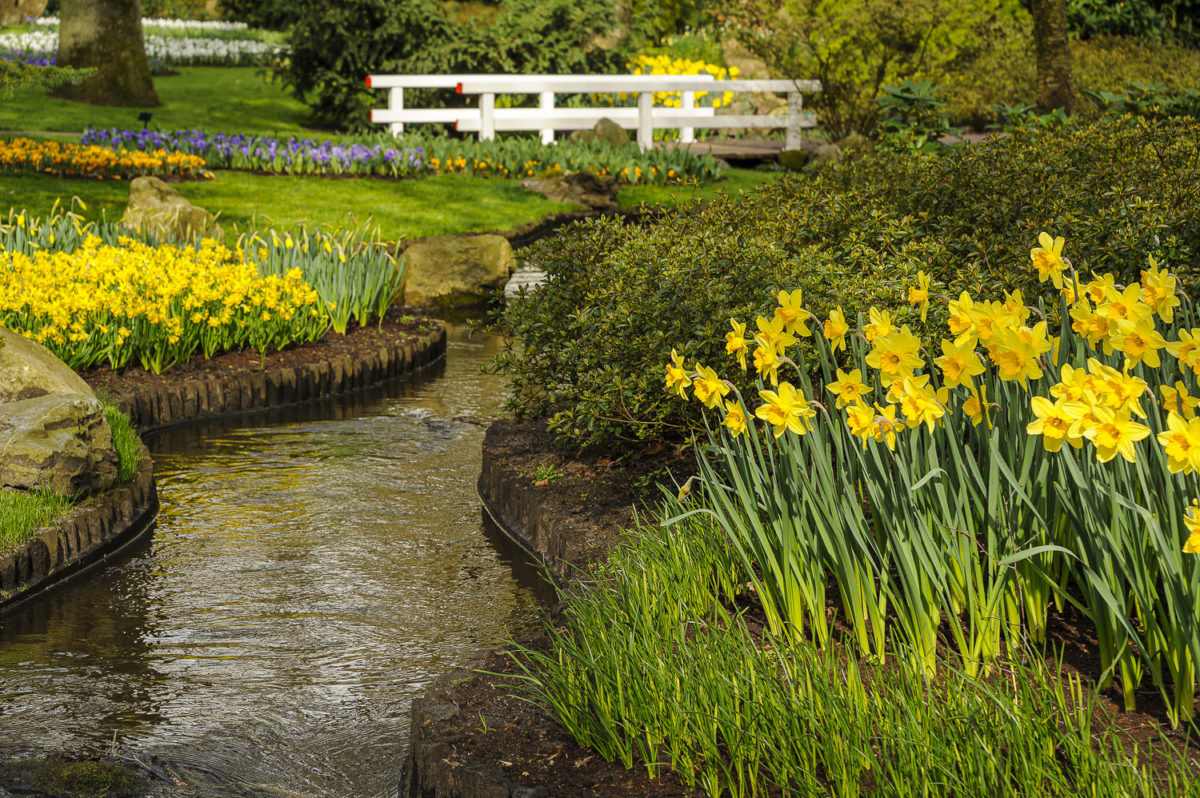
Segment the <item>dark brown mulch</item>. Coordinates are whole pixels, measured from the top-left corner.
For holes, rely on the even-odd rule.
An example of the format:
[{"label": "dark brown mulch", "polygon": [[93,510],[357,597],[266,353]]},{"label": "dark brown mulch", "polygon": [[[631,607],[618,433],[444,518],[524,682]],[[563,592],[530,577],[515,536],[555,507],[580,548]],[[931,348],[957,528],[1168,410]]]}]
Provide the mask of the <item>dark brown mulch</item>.
[{"label": "dark brown mulch", "polygon": [[177,364],[160,374],[154,374],[132,363],[116,371],[107,366],[100,366],[80,374],[95,389],[113,396],[131,393],[139,387],[171,385],[194,379],[218,378],[236,373],[262,370],[278,367],[295,367],[348,354],[355,355],[404,340],[438,323],[423,317],[413,316],[410,310],[392,308],[381,326],[373,323],[365,327],[351,327],[345,336],[330,331],[319,341],[274,352],[262,357],[254,350],[241,350],[222,354],[210,359],[195,357],[185,363]]}]

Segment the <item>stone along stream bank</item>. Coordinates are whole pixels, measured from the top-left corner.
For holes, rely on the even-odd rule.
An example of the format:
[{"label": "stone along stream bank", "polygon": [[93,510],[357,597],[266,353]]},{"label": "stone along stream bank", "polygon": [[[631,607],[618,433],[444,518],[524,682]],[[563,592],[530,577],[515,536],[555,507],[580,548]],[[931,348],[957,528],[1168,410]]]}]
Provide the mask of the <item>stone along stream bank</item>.
[{"label": "stone along stream bank", "polygon": [[428,682],[509,634],[520,635],[533,626],[539,581],[498,532],[485,528],[475,487],[484,427],[497,415],[504,388],[499,378],[478,373],[499,342],[451,328],[445,364],[429,375],[356,395],[222,422],[169,429],[149,436],[161,506],[154,536],[124,560],[64,585],[0,620],[0,759],[49,751],[97,751],[115,747],[180,778],[182,785],[156,787],[156,795],[394,796],[407,740],[410,704]]}]

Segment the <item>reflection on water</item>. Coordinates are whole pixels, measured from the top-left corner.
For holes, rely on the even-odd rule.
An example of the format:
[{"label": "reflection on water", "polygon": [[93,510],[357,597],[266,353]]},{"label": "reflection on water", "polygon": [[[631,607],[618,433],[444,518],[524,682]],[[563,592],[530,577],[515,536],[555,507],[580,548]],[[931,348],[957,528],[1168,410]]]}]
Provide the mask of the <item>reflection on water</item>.
[{"label": "reflection on water", "polygon": [[0,635],[0,737],[43,749],[107,743],[115,731],[125,747],[231,781],[303,795],[368,796],[394,793],[407,731],[409,703],[428,681],[509,633],[520,633],[532,624],[535,584],[515,578],[510,556],[483,527],[475,487],[483,426],[498,412],[503,383],[478,371],[498,341],[453,331],[444,373],[377,395],[211,426],[181,428],[150,439],[162,508],[154,538],[122,563],[65,586],[4,620]]}]

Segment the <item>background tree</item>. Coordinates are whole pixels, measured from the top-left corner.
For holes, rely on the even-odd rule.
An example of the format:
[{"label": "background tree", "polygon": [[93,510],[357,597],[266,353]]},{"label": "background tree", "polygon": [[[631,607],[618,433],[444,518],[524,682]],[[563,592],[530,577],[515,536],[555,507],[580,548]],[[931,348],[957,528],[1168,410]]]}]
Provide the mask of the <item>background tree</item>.
[{"label": "background tree", "polygon": [[1036,102],[1039,112],[1047,113],[1060,108],[1068,114],[1075,112],[1076,102],[1072,80],[1071,59],[1068,38],[1066,0],[1029,0],[1028,6],[1032,16],[1037,68],[1037,85]]},{"label": "background tree", "polygon": [[154,88],[144,47],[141,19],[142,9],[140,0],[62,0],[60,10],[60,34],[57,65],[74,69],[95,69],[92,75],[79,83],[65,84],[53,90],[53,96],[98,105],[141,107],[159,106],[160,102]]}]

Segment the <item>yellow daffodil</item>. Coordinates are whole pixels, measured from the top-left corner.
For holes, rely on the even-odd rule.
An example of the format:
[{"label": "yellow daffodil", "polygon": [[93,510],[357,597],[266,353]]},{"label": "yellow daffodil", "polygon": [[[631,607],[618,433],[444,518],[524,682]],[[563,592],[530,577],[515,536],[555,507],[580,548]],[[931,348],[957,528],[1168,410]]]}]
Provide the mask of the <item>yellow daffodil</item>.
[{"label": "yellow daffodil", "polygon": [[1200,502],[1193,498],[1192,505],[1186,509],[1184,519],[1185,528],[1188,532],[1189,536],[1183,547],[1184,553],[1200,554]]},{"label": "yellow daffodil", "polygon": [[1051,452],[1059,452],[1064,441],[1076,448],[1082,447],[1083,439],[1081,435],[1072,435],[1071,430],[1075,421],[1066,409],[1066,400],[1060,399],[1054,403],[1042,396],[1036,396],[1031,399],[1031,408],[1036,418],[1027,425],[1027,433],[1031,435],[1042,435],[1044,449]]},{"label": "yellow daffodil", "polygon": [[986,369],[971,343],[962,344],[942,338],[941,345],[943,355],[935,359],[934,363],[941,369],[945,386],[951,388],[961,385],[969,387],[973,384],[973,378],[984,373]]},{"label": "yellow daffodil", "polygon": [[712,409],[718,406],[731,389],[729,385],[719,378],[713,369],[696,362],[695,369],[696,373],[692,385],[696,398],[703,403],[707,408]]},{"label": "yellow daffodil", "polygon": [[1150,428],[1131,419],[1128,413],[1119,413],[1106,406],[1094,406],[1092,411],[1097,423],[1084,433],[1097,449],[1097,459],[1101,462],[1109,462],[1119,453],[1127,462],[1136,462],[1136,454],[1135,443],[1148,437],[1151,433]]},{"label": "yellow daffodil", "polygon": [[871,390],[862,382],[862,374],[860,369],[853,369],[849,372],[838,369],[836,373],[837,379],[826,386],[829,391],[836,396],[836,408],[841,409],[860,400],[862,396],[866,395]]},{"label": "yellow daffodil", "polygon": [[970,397],[963,403],[963,411],[971,421],[973,426],[977,426],[986,419],[990,429],[990,415],[986,389],[986,384],[977,390],[972,387]]},{"label": "yellow daffodil", "polygon": [[1161,365],[1158,350],[1166,346],[1166,342],[1155,328],[1153,317],[1146,314],[1135,321],[1121,319],[1116,322],[1116,329],[1111,337],[1113,347],[1126,355],[1126,368],[1133,368],[1141,362],[1152,368],[1157,368]]},{"label": "yellow daffodil", "polygon": [[1181,414],[1186,419],[1192,419],[1196,414],[1196,409],[1200,404],[1200,398],[1190,396],[1186,385],[1181,381],[1176,381],[1174,386],[1160,385],[1159,389],[1163,397],[1162,406],[1164,410]]},{"label": "yellow daffodil", "polygon": [[1153,256],[1148,256],[1148,264],[1149,268],[1141,272],[1142,296],[1142,301],[1167,324],[1173,323],[1174,308],[1179,307],[1180,301],[1176,295],[1177,281],[1175,277],[1165,270],[1160,270]]},{"label": "yellow daffodil", "polygon": [[920,340],[910,332],[906,324],[902,329],[875,339],[873,348],[864,359],[868,365],[880,371],[884,378],[889,381],[912,374],[923,362],[920,356]]},{"label": "yellow daffodil", "polygon": [[668,391],[674,390],[681,398],[686,398],[685,390],[693,383],[685,370],[683,357],[678,354],[675,349],[671,349],[671,363],[667,365],[665,379],[666,387]]},{"label": "yellow daffodil", "polygon": [[796,340],[793,334],[787,330],[782,319],[776,318],[769,320],[762,316],[756,318],[756,324],[759,330],[756,340],[761,337],[771,345],[777,354],[781,356],[785,354],[787,348],[795,344]]},{"label": "yellow daffodil", "polygon": [[909,428],[914,428],[922,424],[926,425],[928,430],[932,432],[937,421],[943,417],[946,411],[945,404],[945,395],[940,397],[926,386],[916,384],[912,378],[905,378],[902,383],[903,395],[900,402],[900,408],[905,417],[906,423]]},{"label": "yellow daffodil", "polygon": [[996,348],[992,358],[997,368],[998,377],[1003,381],[1018,381],[1023,387],[1027,387],[1027,380],[1038,380],[1044,375],[1037,361],[1037,354],[1033,346],[1025,342],[1012,329],[1007,329],[996,336]]},{"label": "yellow daffodil", "polygon": [[747,420],[743,409],[740,403],[735,401],[727,400],[724,405],[726,413],[722,423],[729,429],[734,437],[741,435],[747,429]]},{"label": "yellow daffodil", "polygon": [[845,336],[850,331],[843,312],[840,306],[831,311],[828,320],[824,323],[823,334],[826,339],[831,342],[831,351],[836,352],[840,349],[846,349],[846,341]]},{"label": "yellow daffodil", "polygon": [[755,336],[756,348],[753,354],[753,361],[755,369],[762,378],[770,382],[772,386],[778,385],[778,369],[782,362],[775,346],[768,341],[764,335],[760,334]]},{"label": "yellow daffodil", "polygon": [[958,299],[949,303],[949,313],[948,326],[950,331],[953,335],[958,336],[974,332],[974,302],[968,293],[962,292]]},{"label": "yellow daffodil", "polygon": [[1167,417],[1167,430],[1158,434],[1157,439],[1166,454],[1168,470],[1172,473],[1190,474],[1200,470],[1200,419],[1195,418],[1187,419],[1172,410]]},{"label": "yellow daffodil", "polygon": [[804,435],[808,430],[808,420],[815,417],[815,412],[809,405],[802,391],[798,390],[788,382],[783,382],[778,385],[778,391],[761,390],[759,394],[764,403],[756,409],[755,416],[773,426],[775,437],[780,437],[784,432],[789,430],[798,435]]},{"label": "yellow daffodil", "polygon": [[747,366],[746,361],[746,354],[748,349],[745,337],[746,325],[731,318],[730,322],[733,330],[725,335],[726,343],[726,352],[731,355],[735,355],[742,370],[746,370]]},{"label": "yellow daffodil", "polygon": [[1033,264],[1038,273],[1040,282],[1052,281],[1056,288],[1061,288],[1063,275],[1066,268],[1066,264],[1061,254],[1065,241],[1062,237],[1052,238],[1046,231],[1039,234],[1039,247],[1032,249],[1030,253]]},{"label": "yellow daffodil", "polygon": [[869,311],[869,319],[868,324],[864,326],[862,331],[868,343],[873,343],[877,338],[885,336],[891,333],[893,329],[889,312],[872,307]]},{"label": "yellow daffodil", "polygon": [[919,306],[920,316],[922,322],[926,321],[930,298],[929,294],[931,283],[931,278],[922,271],[918,271],[917,278],[917,286],[908,288],[907,302],[911,305]]},{"label": "yellow daffodil", "polygon": [[1180,340],[1167,342],[1165,347],[1169,353],[1177,359],[1181,368],[1190,368],[1200,376],[1200,328],[1193,328],[1189,330],[1181,329],[1178,333]]},{"label": "yellow daffodil", "polygon": [[780,291],[777,297],[780,306],[775,311],[774,318],[782,323],[784,328],[788,333],[808,337],[812,334],[807,326],[807,320],[811,314],[802,307],[802,289],[796,289],[790,292]]}]

